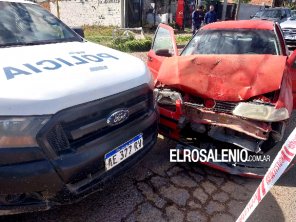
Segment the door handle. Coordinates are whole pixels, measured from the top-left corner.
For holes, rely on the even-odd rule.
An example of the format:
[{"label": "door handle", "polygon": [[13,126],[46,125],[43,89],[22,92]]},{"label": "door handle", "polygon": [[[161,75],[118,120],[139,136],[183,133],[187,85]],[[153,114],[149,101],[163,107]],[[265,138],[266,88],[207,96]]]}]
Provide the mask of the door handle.
[{"label": "door handle", "polygon": [[151,61],[149,62],[153,61],[152,57],[148,56],[148,61]]}]

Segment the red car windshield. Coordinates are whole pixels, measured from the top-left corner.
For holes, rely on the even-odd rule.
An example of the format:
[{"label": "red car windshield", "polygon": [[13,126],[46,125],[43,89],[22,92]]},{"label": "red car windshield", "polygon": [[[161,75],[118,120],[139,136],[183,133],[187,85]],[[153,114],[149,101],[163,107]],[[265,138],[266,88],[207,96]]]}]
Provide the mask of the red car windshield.
[{"label": "red car windshield", "polygon": [[5,47],[19,45],[32,45],[41,44],[62,42],[73,41],[80,41],[82,40],[76,33],[66,26],[54,16],[44,9],[37,5],[27,3],[5,2],[0,2],[0,47]]},{"label": "red car windshield", "polygon": [[202,30],[197,33],[183,51],[181,55],[208,54],[265,54],[278,55],[280,54],[279,45],[276,36],[273,31],[267,30],[260,30],[242,29],[237,30]]}]

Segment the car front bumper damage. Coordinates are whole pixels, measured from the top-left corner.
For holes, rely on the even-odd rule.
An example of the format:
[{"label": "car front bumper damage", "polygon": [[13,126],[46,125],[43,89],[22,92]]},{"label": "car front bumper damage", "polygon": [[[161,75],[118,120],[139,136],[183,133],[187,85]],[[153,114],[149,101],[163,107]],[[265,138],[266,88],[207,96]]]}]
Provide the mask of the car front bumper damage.
[{"label": "car front bumper damage", "polygon": [[215,150],[228,149],[246,149],[250,155],[257,155],[270,156],[270,161],[266,162],[255,161],[253,162],[228,163],[206,162],[202,163],[225,172],[242,176],[255,177],[262,177],[268,168],[277,153],[276,148],[272,148],[280,141],[282,140],[285,129],[285,121],[282,121],[273,123],[247,119],[233,115],[231,112],[235,107],[235,103],[227,102],[221,102],[217,101],[212,108],[207,108],[199,103],[194,103],[191,99],[188,103],[186,96],[182,96],[178,91],[167,89],[156,89],[155,92],[159,107],[160,119],[160,126],[159,124],[160,133],[179,142],[177,149],[181,151],[185,149],[211,149]]}]

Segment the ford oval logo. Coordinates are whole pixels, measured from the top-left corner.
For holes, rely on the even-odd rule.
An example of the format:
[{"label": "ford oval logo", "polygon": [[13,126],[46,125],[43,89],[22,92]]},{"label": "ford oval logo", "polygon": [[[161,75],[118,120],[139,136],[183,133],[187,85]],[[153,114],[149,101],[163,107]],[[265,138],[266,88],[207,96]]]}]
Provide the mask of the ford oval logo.
[{"label": "ford oval logo", "polygon": [[127,109],[121,109],[119,110],[118,110],[112,113],[107,119],[107,124],[112,126],[115,125],[121,124],[123,122],[128,119],[129,115],[129,110]]}]

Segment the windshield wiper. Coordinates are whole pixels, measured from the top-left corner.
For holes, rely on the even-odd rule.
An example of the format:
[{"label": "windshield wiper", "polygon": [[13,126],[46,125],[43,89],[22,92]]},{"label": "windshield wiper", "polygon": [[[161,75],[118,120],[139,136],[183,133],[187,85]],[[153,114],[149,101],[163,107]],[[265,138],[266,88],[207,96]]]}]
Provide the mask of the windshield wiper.
[{"label": "windshield wiper", "polygon": [[11,47],[18,46],[33,45],[32,43],[10,43],[6,44],[1,44],[0,47],[1,48]]}]

